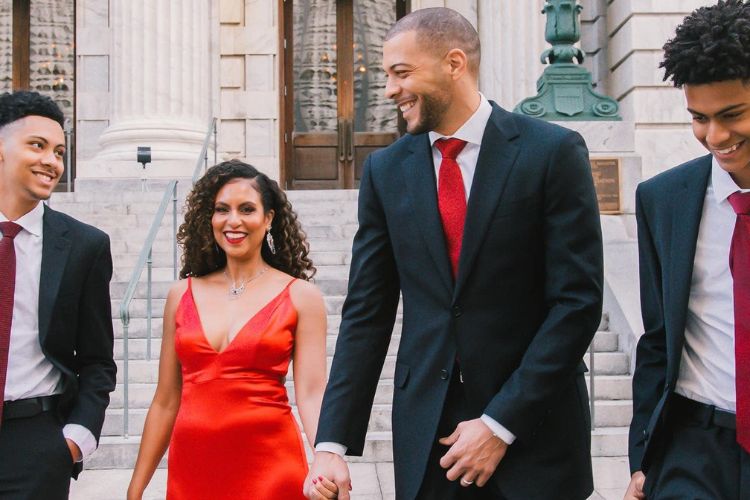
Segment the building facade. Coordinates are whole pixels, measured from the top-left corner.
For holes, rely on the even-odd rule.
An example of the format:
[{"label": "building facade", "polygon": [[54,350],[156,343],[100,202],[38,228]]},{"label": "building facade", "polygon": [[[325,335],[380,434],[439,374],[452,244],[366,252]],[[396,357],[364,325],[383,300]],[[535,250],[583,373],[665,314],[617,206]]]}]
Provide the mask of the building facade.
[{"label": "building facade", "polygon": [[[539,58],[546,46],[541,0],[219,0],[0,0],[0,91],[28,87],[52,94],[70,118],[74,178],[190,177],[213,116],[218,122],[218,158],[244,158],[292,189],[354,188],[366,154],[393,141],[401,131],[396,110],[383,96],[384,79],[380,64],[383,35],[397,18],[420,7],[447,6],[460,11],[479,29],[483,50],[480,84],[483,94],[509,109],[535,92],[536,81],[544,68]],[[598,90],[619,100],[622,118],[634,129],[636,150],[642,159],[643,179],[702,152],[691,133],[682,93],[661,80],[661,47],[684,16],[697,7],[714,2],[705,0],[582,0],[582,49]],[[150,145],[154,156],[145,170],[136,161],[136,147]]]}]

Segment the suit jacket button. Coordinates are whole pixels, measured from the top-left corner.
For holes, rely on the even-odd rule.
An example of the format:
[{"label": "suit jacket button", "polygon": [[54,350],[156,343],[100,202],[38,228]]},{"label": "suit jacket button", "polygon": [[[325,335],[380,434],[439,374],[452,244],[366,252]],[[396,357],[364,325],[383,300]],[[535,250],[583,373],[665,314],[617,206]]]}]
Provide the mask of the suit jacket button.
[{"label": "suit jacket button", "polygon": [[442,369],[441,372],[441,379],[444,380],[448,380],[449,376],[449,374],[448,370],[444,369]]},{"label": "suit jacket button", "polygon": [[457,318],[461,316],[462,314],[462,310],[460,306],[456,305],[452,308],[453,317]]}]

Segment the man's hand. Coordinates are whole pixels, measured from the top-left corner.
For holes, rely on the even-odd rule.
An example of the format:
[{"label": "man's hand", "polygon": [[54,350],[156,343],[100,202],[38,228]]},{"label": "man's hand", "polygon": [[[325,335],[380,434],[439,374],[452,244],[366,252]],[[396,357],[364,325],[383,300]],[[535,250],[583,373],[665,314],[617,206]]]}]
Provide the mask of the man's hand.
[{"label": "man's hand", "polygon": [[624,500],[645,500],[646,498],[645,494],[643,491],[643,487],[645,480],[645,475],[641,471],[637,471],[633,473],[630,482],[624,497]]},{"label": "man's hand", "polygon": [[80,449],[76,443],[70,439],[66,437],[66,442],[68,447],[71,454],[72,460],[74,464],[82,459],[82,453]]},{"label": "man's hand", "polygon": [[465,487],[475,484],[479,487],[484,486],[494,472],[507,451],[509,445],[493,434],[490,428],[480,419],[476,419],[459,423],[456,429],[450,436],[440,439],[439,443],[451,447],[448,451],[440,460],[440,466],[448,470],[446,477],[451,481],[461,478],[460,484]]},{"label": "man's hand", "polygon": [[315,453],[314,460],[310,467],[310,469],[303,486],[303,494],[309,499],[317,500],[327,498],[319,492],[317,486],[320,478],[324,478],[335,484],[338,489],[338,499],[343,500],[350,500],[349,492],[351,488],[350,473],[347,465],[341,456],[330,452],[320,451]]}]

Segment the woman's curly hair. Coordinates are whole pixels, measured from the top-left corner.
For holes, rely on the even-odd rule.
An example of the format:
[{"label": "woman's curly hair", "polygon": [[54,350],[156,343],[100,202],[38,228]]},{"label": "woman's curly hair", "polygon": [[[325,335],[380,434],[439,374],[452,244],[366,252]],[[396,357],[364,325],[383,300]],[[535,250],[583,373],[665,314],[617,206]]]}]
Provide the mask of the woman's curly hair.
[{"label": "woman's curly hair", "polygon": [[261,249],[261,255],[264,261],[271,266],[297,278],[309,280],[313,277],[316,271],[308,255],[309,250],[305,235],[285,194],[276,182],[250,165],[237,160],[230,160],[218,164],[208,169],[205,175],[197,181],[186,201],[185,219],[178,230],[177,241],[183,247],[182,266],[179,277],[202,276],[222,268],[226,265],[226,254],[215,242],[211,222],[216,197],[220,189],[232,179],[243,178],[252,180],[261,197],[264,211],[274,210],[271,232],[276,252],[272,254],[264,238]]},{"label": "woman's curly hair", "polygon": [[676,30],[676,35],[664,45],[664,58],[660,65],[665,71],[664,80],[671,78],[675,87],[681,87],[685,84],[703,84],[737,79],[750,83],[750,4],[744,0],[721,0],[715,5],[698,8],[683,20]]}]

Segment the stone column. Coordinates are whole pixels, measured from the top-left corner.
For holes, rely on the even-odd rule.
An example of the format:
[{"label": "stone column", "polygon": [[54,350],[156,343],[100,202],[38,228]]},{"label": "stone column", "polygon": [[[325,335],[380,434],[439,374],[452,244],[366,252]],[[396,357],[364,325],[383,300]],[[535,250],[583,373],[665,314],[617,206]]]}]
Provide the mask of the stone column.
[{"label": "stone column", "polygon": [[101,149],[95,159],[105,176],[131,176],[140,169],[135,161],[137,146],[151,146],[153,163],[145,169],[148,177],[177,176],[190,176],[200,151],[209,122],[211,97],[210,84],[210,0],[111,0],[112,35],[111,74],[111,114],[110,125],[100,137]]},{"label": "stone column", "polygon": [[540,61],[540,56],[547,46],[544,36],[545,16],[541,13],[545,0],[477,0],[477,13],[478,27],[482,48],[482,60],[480,70],[480,89],[488,99],[492,99],[508,110],[512,110],[519,101],[536,94],[536,81],[544,70],[544,66]]}]

